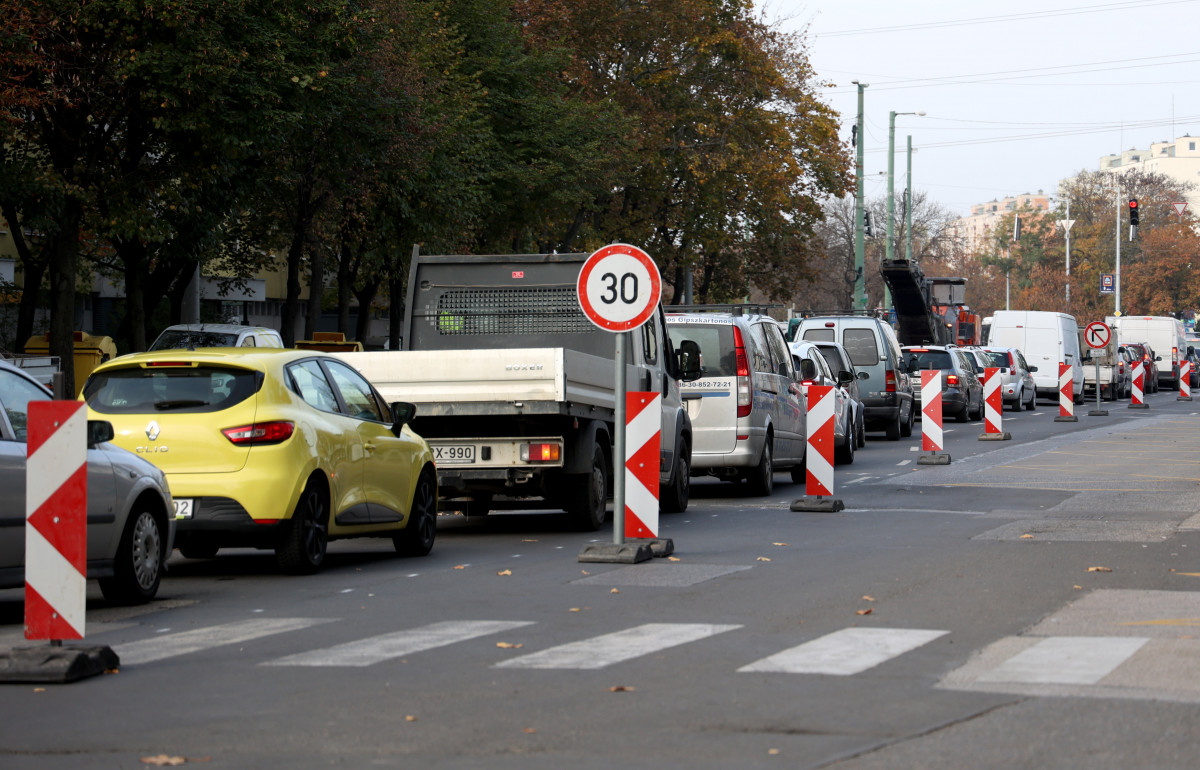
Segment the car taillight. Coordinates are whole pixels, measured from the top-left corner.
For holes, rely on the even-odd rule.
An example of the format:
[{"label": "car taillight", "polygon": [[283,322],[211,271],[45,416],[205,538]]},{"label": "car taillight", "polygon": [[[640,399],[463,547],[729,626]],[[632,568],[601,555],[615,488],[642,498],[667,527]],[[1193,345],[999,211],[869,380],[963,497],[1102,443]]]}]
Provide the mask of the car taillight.
[{"label": "car taillight", "polygon": [[1015,369],[1015,363],[1014,358],[1011,352],[1006,354],[1008,359],[1009,368]]},{"label": "car taillight", "polygon": [[946,385],[949,387],[957,387],[959,384],[959,377],[955,374],[950,374],[946,376]]},{"label": "car taillight", "polygon": [[241,446],[258,445],[265,445],[281,443],[291,437],[295,429],[294,423],[289,421],[275,421],[230,428],[221,431],[233,444]]},{"label": "car taillight", "polygon": [[538,443],[522,444],[520,448],[520,459],[524,462],[558,462],[561,455],[561,450],[559,444],[551,442]]},{"label": "car taillight", "polygon": [[742,335],[739,328],[733,327],[735,347],[737,386],[737,418],[749,417],[751,412],[752,396],[749,368]]},{"label": "car taillight", "polygon": [[885,392],[894,393],[897,391],[897,378],[894,370],[886,370],[885,375]]},{"label": "car taillight", "polygon": [[1122,374],[1124,373],[1124,363],[1125,362],[1121,361],[1118,364],[1118,372]]},{"label": "car taillight", "polygon": [[1178,348],[1173,346],[1172,351],[1172,360],[1173,364],[1178,362]]}]

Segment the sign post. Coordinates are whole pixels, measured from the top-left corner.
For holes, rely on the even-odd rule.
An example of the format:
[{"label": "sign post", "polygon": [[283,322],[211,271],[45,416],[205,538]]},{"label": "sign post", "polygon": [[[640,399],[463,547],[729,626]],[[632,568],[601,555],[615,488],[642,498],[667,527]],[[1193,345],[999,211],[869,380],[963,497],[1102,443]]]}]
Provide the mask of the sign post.
[{"label": "sign post", "polygon": [[[577,281],[577,294],[581,309],[587,318],[598,327],[614,334],[615,385],[614,390],[614,495],[613,540],[611,544],[586,544],[578,555],[581,562],[638,563],[673,551],[671,540],[636,538],[637,543],[626,543],[625,533],[627,476],[631,474],[626,449],[626,400],[628,396],[657,396],[653,393],[627,394],[625,352],[627,332],[641,327],[653,314],[661,298],[661,277],[656,264],[642,249],[626,244],[611,244],[592,253],[582,266]],[[634,475],[634,483],[641,483]]]},{"label": "sign post", "polygon": [[[1088,324],[1085,330],[1085,341],[1091,350],[1101,350],[1107,347],[1112,338],[1112,330],[1105,323],[1097,321]],[[1096,376],[1096,408],[1088,412],[1088,416],[1108,416],[1109,412],[1101,407],[1100,358],[1094,356]]]}]

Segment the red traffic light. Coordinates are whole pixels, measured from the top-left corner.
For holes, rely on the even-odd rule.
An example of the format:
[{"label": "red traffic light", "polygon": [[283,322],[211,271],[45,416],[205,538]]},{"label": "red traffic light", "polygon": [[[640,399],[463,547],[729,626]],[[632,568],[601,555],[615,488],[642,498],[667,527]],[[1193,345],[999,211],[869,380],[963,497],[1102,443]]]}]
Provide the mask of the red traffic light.
[{"label": "red traffic light", "polygon": [[1137,199],[1130,199],[1129,204],[1128,204],[1130,209],[1135,209],[1138,207],[1138,203]]}]

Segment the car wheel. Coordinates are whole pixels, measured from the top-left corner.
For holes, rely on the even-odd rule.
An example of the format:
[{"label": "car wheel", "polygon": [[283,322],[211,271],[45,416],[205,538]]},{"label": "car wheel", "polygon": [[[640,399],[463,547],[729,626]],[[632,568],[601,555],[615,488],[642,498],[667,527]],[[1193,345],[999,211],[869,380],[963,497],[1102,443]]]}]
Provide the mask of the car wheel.
[{"label": "car wheel", "polygon": [[770,434],[768,434],[759,462],[755,468],[749,472],[747,478],[750,494],[756,496],[769,496],[773,490],[774,469]]},{"label": "car wheel", "polygon": [[146,603],[152,600],[156,594],[162,578],[165,558],[163,537],[158,521],[149,510],[134,510],[127,522],[119,543],[113,567],[113,575],[99,580],[100,588],[105,599],[115,604],[129,605]]},{"label": "car wheel", "polygon": [[1031,388],[1030,393],[1030,398],[1024,408],[1028,411],[1034,411],[1036,408],[1036,390]]},{"label": "car wheel", "polygon": [[804,456],[798,464],[794,465],[790,468],[790,476],[793,483],[800,484],[807,484],[807,472],[806,468],[807,450]]},{"label": "car wheel", "polygon": [[900,437],[911,437],[914,431],[915,419],[915,404],[910,401],[909,408],[908,419],[902,423],[900,427]]},{"label": "car wheel", "polygon": [[861,410],[860,409],[856,423],[856,439],[858,443],[858,448],[864,448],[866,443],[865,436],[865,425]]},{"label": "car wheel", "polygon": [[608,481],[607,465],[602,449],[597,445],[594,449],[591,472],[581,479],[572,479],[567,482],[566,502],[564,507],[576,527],[583,531],[594,531],[600,529],[605,522]]},{"label": "car wheel", "polygon": [[886,438],[890,441],[898,441],[902,434],[902,423],[901,416],[902,406],[898,406],[896,416],[893,422],[888,425],[886,429]]},{"label": "car wheel", "polygon": [[955,416],[955,421],[962,423],[968,422],[971,418],[971,411],[969,401]]},{"label": "car wheel", "polygon": [[404,556],[425,556],[429,554],[434,544],[436,536],[437,504],[436,487],[433,472],[427,468],[422,471],[417,483],[405,528],[393,536],[393,543],[397,552]]},{"label": "car wheel", "polygon": [[329,508],[324,491],[319,483],[310,480],[303,491],[291,518],[285,525],[282,537],[275,550],[277,563],[285,571],[296,574],[312,574],[319,570],[325,558],[328,541]]},{"label": "car wheel", "polygon": [[687,442],[681,442],[681,448],[677,453],[674,474],[668,485],[660,489],[660,506],[663,511],[669,513],[677,513],[685,511],[690,499],[690,447]]},{"label": "car wheel", "polygon": [[853,435],[853,430],[846,435],[843,445],[836,448],[835,455],[835,460],[837,464],[848,465],[854,463],[856,441]]}]

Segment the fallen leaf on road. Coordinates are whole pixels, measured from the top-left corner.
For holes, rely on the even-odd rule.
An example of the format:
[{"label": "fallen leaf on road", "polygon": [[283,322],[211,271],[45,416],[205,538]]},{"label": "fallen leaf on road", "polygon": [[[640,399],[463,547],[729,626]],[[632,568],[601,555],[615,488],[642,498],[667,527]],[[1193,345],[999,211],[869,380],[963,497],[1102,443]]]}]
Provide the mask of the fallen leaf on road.
[{"label": "fallen leaf on road", "polygon": [[165,754],[161,754],[153,756],[143,757],[139,760],[144,764],[159,766],[179,766],[186,763],[187,759],[182,756],[169,756]]},{"label": "fallen leaf on road", "polygon": [[1078,590],[1082,590],[1082,586],[1078,585],[1074,585],[1073,588]]},{"label": "fallen leaf on road", "polygon": [[496,574],[499,576],[511,576],[512,574],[511,570],[507,569],[506,569],[502,571],[498,571]]},{"label": "fallen leaf on road", "polygon": [[568,609],[571,612],[580,612],[581,608],[576,607]]},{"label": "fallen leaf on road", "polygon": [[1088,567],[1086,572],[1112,572],[1111,568],[1100,566],[1096,566],[1092,567]]},{"label": "fallen leaf on road", "polygon": [[873,597],[869,595],[865,595],[861,597],[861,599],[867,601],[871,601],[871,602],[875,601],[874,597]]},{"label": "fallen leaf on road", "polygon": [[39,687],[33,689],[33,692],[37,693],[46,692],[46,688]]},{"label": "fallen leaf on road", "polygon": [[612,594],[617,594],[621,592],[617,589],[617,588],[613,588],[610,592]]},{"label": "fallen leaf on road", "polygon": [[1026,534],[1021,535],[1021,539],[1033,539],[1034,535],[1026,533]]},{"label": "fallen leaf on road", "polygon": [[770,558],[766,557],[760,557],[762,556],[758,557],[757,558],[758,561],[766,562],[770,562],[771,560]]},{"label": "fallen leaf on road", "polygon": [[408,722],[413,722],[417,721],[417,717],[414,715],[406,715],[405,717],[405,721]]},{"label": "fallen leaf on road", "polygon": [[522,542],[531,543],[533,543],[540,542],[536,539],[523,539]]},{"label": "fallen leaf on road", "polygon": [[461,570],[465,569],[465,565],[461,565],[456,565],[452,568],[456,570]]},{"label": "fallen leaf on road", "polygon": [[856,613],[858,615],[867,615],[873,613],[873,608],[867,608],[865,609],[857,610]]},{"label": "fallen leaf on road", "polygon": [[780,754],[780,750],[776,748],[771,748],[773,749],[769,749],[767,753],[770,755],[776,755]]},{"label": "fallen leaf on road", "polygon": [[774,542],[773,545],[778,546],[787,546],[790,544],[783,542]]},{"label": "fallen leaf on road", "polygon": [[519,643],[497,642],[496,645],[498,648],[507,649],[518,649],[523,647],[523,643]]},{"label": "fallen leaf on road", "polygon": [[633,692],[636,688],[632,686],[618,685],[616,686],[610,687],[610,692]]},{"label": "fallen leaf on road", "polygon": [[590,572],[585,570],[581,570],[581,573],[586,576],[591,574]]},{"label": "fallen leaf on road", "polygon": [[677,557],[670,556],[666,558],[668,559],[668,561],[674,562],[678,562],[681,560]]},{"label": "fallen leaf on road", "polygon": [[523,732],[527,734],[534,734],[538,731],[534,728],[524,728]]}]

